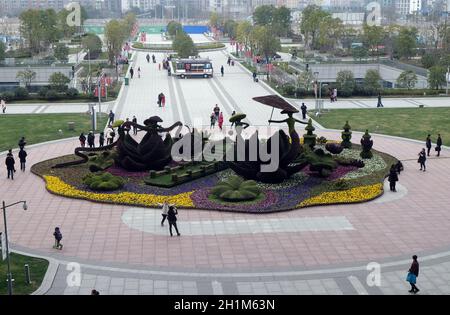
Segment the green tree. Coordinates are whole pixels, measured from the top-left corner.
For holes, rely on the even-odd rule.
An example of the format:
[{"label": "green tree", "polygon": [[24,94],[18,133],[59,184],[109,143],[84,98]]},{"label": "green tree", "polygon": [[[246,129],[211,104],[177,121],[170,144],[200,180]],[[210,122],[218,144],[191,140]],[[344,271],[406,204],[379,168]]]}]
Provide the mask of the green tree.
[{"label": "green tree", "polygon": [[232,20],[226,20],[224,24],[224,34],[231,38],[236,38],[237,32],[237,27],[238,25],[236,21]]},{"label": "green tree", "polygon": [[51,88],[59,92],[63,92],[67,90],[67,86],[70,82],[70,79],[62,73],[60,72],[55,72],[50,76],[49,81]]},{"label": "green tree", "polygon": [[362,46],[360,46],[352,48],[352,55],[354,60],[356,61],[360,61],[363,59],[367,58],[369,53],[366,47]]},{"label": "green tree", "polygon": [[414,88],[418,81],[418,80],[417,76],[415,72],[411,70],[406,70],[401,73],[397,79],[397,83],[400,87],[410,89]]},{"label": "green tree", "polygon": [[71,13],[69,10],[63,9],[62,10],[58,12],[57,17],[58,15],[58,28],[64,38],[69,38],[73,36],[76,32],[78,27],[74,26],[69,26],[67,22],[67,16]]},{"label": "green tree", "polygon": [[17,72],[16,77],[20,82],[21,82],[28,88],[31,83],[36,77],[36,72],[29,69],[25,70],[24,70]]},{"label": "green tree", "polygon": [[378,55],[378,48],[382,41],[385,36],[384,28],[380,26],[372,25],[374,26],[369,26],[368,24],[364,24],[363,27],[363,41],[367,48],[368,46],[371,52],[372,52],[372,56],[374,55]]},{"label": "green tree", "polygon": [[330,16],[325,16],[319,23],[318,32],[314,46],[322,50],[333,50],[335,47],[338,41],[342,36],[344,32],[344,26],[341,20],[337,18],[333,18]]},{"label": "green tree", "polygon": [[124,16],[122,21],[121,22],[124,28],[124,35],[125,39],[129,38],[137,22],[137,19],[135,14],[131,12],[129,12]]},{"label": "green tree", "polygon": [[62,62],[66,62],[68,61],[69,49],[65,44],[59,43],[54,47],[54,57],[58,59],[58,60]]},{"label": "green tree", "polygon": [[290,34],[292,22],[291,11],[290,9],[285,7],[286,6],[282,6],[274,10],[273,15],[272,28],[277,35],[282,37],[286,37]]},{"label": "green tree", "polygon": [[174,21],[170,21],[167,26],[167,33],[171,36],[176,36],[177,33],[183,31],[183,26],[178,22]]},{"label": "green tree", "polygon": [[254,11],[253,16],[253,20],[255,24],[255,25],[262,26],[270,26],[272,25],[276,8],[272,5],[262,5],[257,7]]},{"label": "green tree", "polygon": [[409,59],[416,54],[417,42],[418,31],[415,27],[411,28],[404,27],[400,29],[399,34],[396,39],[394,44],[396,53],[400,58],[404,58]]},{"label": "green tree", "polygon": [[309,47],[316,44],[316,39],[319,31],[318,27],[324,19],[331,17],[331,14],[323,10],[319,6],[315,5],[309,5],[303,10],[302,15],[302,19],[300,25],[300,32],[304,35],[305,41],[305,45]]},{"label": "green tree", "polygon": [[364,86],[366,90],[372,93],[378,92],[381,88],[381,81],[382,79],[378,70],[370,69],[366,71],[366,74],[364,80]]},{"label": "green tree", "polygon": [[103,45],[101,40],[97,35],[93,34],[87,34],[87,35],[83,37],[81,44],[84,50],[89,50],[91,54],[100,54],[102,51],[102,45]]},{"label": "green tree", "polygon": [[253,31],[253,39],[255,43],[258,54],[264,56],[266,60],[270,62],[270,60],[277,51],[281,50],[281,44],[279,38],[277,38],[269,28],[262,26],[256,26]]},{"label": "green tree", "polygon": [[445,68],[441,66],[434,66],[429,69],[428,79],[428,83],[430,88],[438,90],[439,89],[446,83],[446,68]]},{"label": "green tree", "polygon": [[[251,40],[252,40],[251,36],[253,27],[249,21],[243,21],[238,23],[237,28],[237,41],[242,44],[244,45],[245,49],[249,49],[251,45]],[[238,48],[236,45],[236,49]]]},{"label": "green tree", "polygon": [[2,61],[5,57],[6,46],[5,45],[1,40],[0,43],[0,61]]},{"label": "green tree", "polygon": [[351,96],[352,93],[355,87],[355,81],[353,72],[349,70],[342,70],[337,73],[336,83],[337,85],[338,90],[340,91],[342,95],[347,96]]},{"label": "green tree", "polygon": [[179,32],[175,37],[174,41],[173,39],[172,47],[177,53],[180,58],[187,58],[191,56],[196,56],[198,55],[198,51],[192,39],[189,35],[184,32]]},{"label": "green tree", "polygon": [[430,53],[426,53],[422,56],[421,61],[421,63],[424,67],[428,69],[438,64],[441,57],[440,53],[436,52],[432,52]]},{"label": "green tree", "polygon": [[105,29],[105,36],[108,53],[108,58],[110,65],[114,64],[115,57],[118,56],[122,49],[122,45],[126,39],[128,35],[123,27],[123,25],[120,21],[116,20],[111,20],[106,24]]},{"label": "green tree", "polygon": [[216,12],[212,12],[210,16],[209,23],[210,27],[219,28],[222,24],[222,20],[218,13]]}]

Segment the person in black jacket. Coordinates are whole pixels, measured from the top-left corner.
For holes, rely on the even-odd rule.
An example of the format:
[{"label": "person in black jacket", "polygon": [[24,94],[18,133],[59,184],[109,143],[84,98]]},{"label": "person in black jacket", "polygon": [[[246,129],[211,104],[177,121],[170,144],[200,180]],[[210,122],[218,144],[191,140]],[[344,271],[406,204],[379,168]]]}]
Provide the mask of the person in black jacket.
[{"label": "person in black jacket", "polygon": [[421,152],[420,151],[419,156],[418,163],[420,163],[420,168],[421,166],[420,170],[423,170],[425,173],[426,169],[425,163],[426,161],[426,155],[425,148],[423,148]]},{"label": "person in black jacket", "polygon": [[390,191],[395,192],[396,192],[396,183],[398,180],[398,176],[396,166],[397,165],[393,164],[390,169],[390,174],[389,172],[388,180],[390,184]]},{"label": "person in black jacket", "polygon": [[416,284],[416,279],[419,275],[419,264],[417,260],[417,256],[415,254],[413,257],[412,255],[413,261],[409,270],[407,271],[409,272],[408,277],[408,282],[409,282],[411,286],[411,290],[407,291],[415,294],[420,291],[415,284]]},{"label": "person in black jacket", "polygon": [[429,133],[426,139],[427,157],[428,156],[430,156],[430,151],[432,147],[431,136]]},{"label": "person in black jacket", "polygon": [[85,148],[83,147],[85,147],[86,139],[86,135],[85,137],[84,133],[81,133],[80,137],[79,138],[80,143],[81,147]]},{"label": "person in black jacket", "polygon": [[307,109],[307,107],[303,102],[301,106],[300,109],[301,107],[302,119],[304,120],[306,119]]},{"label": "person in black jacket", "polygon": [[20,162],[20,168],[23,172],[25,171],[25,167],[27,154],[25,150],[21,149],[18,154],[18,155]]},{"label": "person in black jacket", "polygon": [[26,145],[25,137],[21,137],[21,138],[18,143],[19,148],[22,150],[23,150],[25,145]]},{"label": "person in black jacket", "polygon": [[181,235],[178,230],[177,225],[176,223],[177,219],[176,215],[178,214],[177,210],[174,206],[170,206],[167,215],[167,219],[169,223],[169,231],[172,238],[173,235],[172,230],[172,226],[174,226],[178,236],[180,236]]},{"label": "person in black jacket", "polygon": [[55,227],[55,231],[54,231],[53,235],[55,239],[55,244],[53,248],[57,249],[62,250],[63,246],[61,243],[62,237],[63,239],[62,234],[59,227]]},{"label": "person in black jacket", "polygon": [[14,175],[15,169],[14,164],[15,166],[15,161],[12,152],[12,150],[10,149],[7,155],[5,162],[7,169],[7,176],[8,180],[11,176],[12,181],[14,179]]},{"label": "person in black jacket", "polygon": [[89,132],[87,139],[89,147],[92,148],[96,147],[95,146],[95,134],[94,136],[93,132]]},{"label": "person in black jacket", "polygon": [[99,146],[102,147],[104,146],[105,139],[104,132],[101,132],[99,136]]},{"label": "person in black jacket", "polygon": [[436,146],[435,150],[437,151],[437,155],[439,158],[442,144],[442,139],[440,134],[438,134],[438,137],[436,142]]}]

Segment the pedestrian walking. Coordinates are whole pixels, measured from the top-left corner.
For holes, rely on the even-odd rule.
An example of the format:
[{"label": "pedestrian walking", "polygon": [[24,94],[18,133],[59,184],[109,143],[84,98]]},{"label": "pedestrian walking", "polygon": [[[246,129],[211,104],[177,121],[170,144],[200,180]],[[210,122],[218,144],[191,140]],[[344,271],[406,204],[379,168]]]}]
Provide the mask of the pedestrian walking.
[{"label": "pedestrian walking", "polygon": [[426,139],[427,157],[428,156],[430,156],[430,152],[432,147],[431,136],[429,133]]},{"label": "pedestrian walking", "polygon": [[95,136],[92,131],[88,133],[87,140],[89,148],[95,148]]},{"label": "pedestrian walking", "polygon": [[61,241],[63,237],[59,227],[55,227],[55,231],[54,231],[53,235],[55,239],[55,246],[54,244],[53,248],[56,249],[62,250],[63,246],[61,243]]},{"label": "pedestrian walking", "polygon": [[307,105],[306,107],[305,103],[302,103],[301,107],[302,119],[304,120],[306,119],[307,109]]},{"label": "pedestrian walking", "polygon": [[130,78],[133,79],[134,71],[134,70],[131,66],[130,68]]},{"label": "pedestrian walking", "polygon": [[109,120],[108,124],[111,125],[114,123],[115,115],[111,109],[109,115]]},{"label": "pedestrian walking", "polygon": [[6,112],[6,104],[5,100],[1,99],[0,101],[2,113],[5,114]]},{"label": "pedestrian walking", "polygon": [[[133,135],[137,135],[137,130],[138,130],[136,126],[134,125],[133,126]],[[133,116],[132,123],[133,121],[133,124],[137,124],[137,120],[136,116]]]},{"label": "pedestrian walking", "polygon": [[158,70],[161,71],[161,63],[158,63]]},{"label": "pedestrian walking", "polygon": [[[233,111],[231,115],[232,118],[236,113],[233,109]],[[235,123],[234,120],[231,125],[231,127],[233,127]]]},{"label": "pedestrian walking", "polygon": [[166,201],[164,201],[163,204],[158,203],[162,208],[161,207],[162,211],[161,213],[162,217],[161,226],[164,226],[164,223],[167,218],[169,209],[169,207],[173,206],[174,205],[170,204]]},{"label": "pedestrian walking", "polygon": [[410,268],[409,268],[407,276],[406,281],[410,283],[412,289],[407,292],[411,293],[416,294],[420,291],[416,286],[417,278],[419,275],[419,264],[417,259],[418,259],[417,255],[413,255],[412,257],[413,261]]},{"label": "pedestrian walking", "polygon": [[99,147],[104,147],[105,137],[104,132],[100,132],[99,137]]},{"label": "pedestrian walking", "polygon": [[230,65],[231,67],[231,57],[228,57],[227,63],[229,67]]},{"label": "pedestrian walking", "polygon": [[109,125],[106,131],[107,145],[109,145],[113,144],[114,140],[115,134],[114,130],[111,125]]},{"label": "pedestrian walking", "polygon": [[216,122],[219,118],[220,110],[220,107],[218,105],[217,103],[213,109],[213,111],[216,117]]},{"label": "pedestrian walking", "polygon": [[146,59],[149,64],[150,60],[150,55],[148,54],[147,53],[146,58]]},{"label": "pedestrian walking", "polygon": [[393,164],[390,169],[390,174],[389,172],[388,180],[390,184],[390,191],[395,192],[396,192],[396,183],[398,180],[398,176],[396,166],[397,165]]},{"label": "pedestrian walking", "polygon": [[255,83],[259,81],[257,77],[257,74],[256,69],[255,72],[254,70],[252,74],[253,80]]},{"label": "pedestrian walking", "polygon": [[19,149],[24,149],[24,148],[26,144],[25,137],[21,137],[21,138],[18,143]]},{"label": "pedestrian walking", "polygon": [[210,117],[210,129],[214,129],[215,127],[216,120],[216,116],[213,112]]},{"label": "pedestrian walking", "polygon": [[139,66],[138,68],[138,78],[142,77],[141,76],[141,70]]},{"label": "pedestrian walking", "polygon": [[418,163],[420,163],[420,170],[426,171],[426,164],[425,166],[426,159],[426,155],[425,148],[423,148],[421,152],[420,151],[419,156]]},{"label": "pedestrian walking", "polygon": [[86,135],[85,137],[84,133],[81,133],[80,137],[79,138],[80,143],[81,147],[83,147],[84,149],[86,142]]},{"label": "pedestrian walking", "polygon": [[440,134],[438,134],[438,137],[436,142],[436,146],[435,150],[437,151],[437,156],[439,157],[440,155],[442,143],[442,139]]},{"label": "pedestrian walking", "polygon": [[175,227],[176,233],[177,231],[177,236],[179,236],[181,235],[177,227],[177,217],[176,217],[178,214],[177,209],[173,206],[169,206],[169,211],[168,209],[167,217],[169,224],[169,231],[172,238],[173,235],[172,230],[172,226]]},{"label": "pedestrian walking", "polygon": [[224,68],[222,64],[221,69],[221,75],[223,78],[224,74]]},{"label": "pedestrian walking", "polygon": [[156,63],[156,58],[154,54],[152,56],[153,63]]},{"label": "pedestrian walking", "polygon": [[396,165],[396,170],[399,175],[400,175],[400,174],[404,169],[404,167],[401,161],[398,161]]},{"label": "pedestrian walking", "polygon": [[19,153],[18,154],[19,159],[20,163],[20,167],[21,171],[25,172],[25,167],[27,155],[26,151],[24,149],[20,149]]},{"label": "pedestrian walking", "polygon": [[223,125],[224,119],[223,114],[224,113],[220,112],[218,121],[218,125],[221,131],[223,129]]},{"label": "pedestrian walking", "polygon": [[384,107],[382,103],[382,99],[380,91],[378,94],[378,98],[377,107],[378,108]]},{"label": "pedestrian walking", "polygon": [[7,169],[7,177],[8,179],[11,178],[11,180],[14,180],[15,166],[15,161],[12,153],[12,149],[10,149],[5,160],[5,164]]},{"label": "pedestrian walking", "polygon": [[165,107],[166,101],[165,95],[162,93],[161,94],[161,106],[164,107]]}]

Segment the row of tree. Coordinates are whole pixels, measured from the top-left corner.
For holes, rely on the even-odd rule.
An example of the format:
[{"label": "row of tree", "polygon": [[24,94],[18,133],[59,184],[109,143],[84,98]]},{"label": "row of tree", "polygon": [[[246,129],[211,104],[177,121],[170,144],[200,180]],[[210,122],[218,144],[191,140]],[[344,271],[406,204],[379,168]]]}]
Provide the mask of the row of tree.
[{"label": "row of tree", "polygon": [[[32,55],[36,55],[46,50],[59,40],[65,38],[70,38],[78,31],[76,26],[69,26],[67,22],[67,17],[70,12],[64,9],[58,12],[52,9],[43,10],[29,9],[21,13],[19,17],[20,21],[20,32],[26,43],[26,45]],[[81,28],[86,16],[86,12],[82,7],[81,20]]]}]

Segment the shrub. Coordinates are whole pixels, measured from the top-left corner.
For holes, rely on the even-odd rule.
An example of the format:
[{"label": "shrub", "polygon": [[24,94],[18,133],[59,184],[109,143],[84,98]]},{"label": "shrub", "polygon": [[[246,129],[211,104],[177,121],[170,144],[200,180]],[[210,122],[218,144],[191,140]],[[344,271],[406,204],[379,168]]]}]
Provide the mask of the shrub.
[{"label": "shrub", "polygon": [[365,164],[362,160],[350,158],[346,158],[337,156],[338,157],[334,157],[334,159],[339,165],[346,166],[354,166],[359,168],[363,168],[365,165]]},{"label": "shrub", "polygon": [[318,149],[314,151],[310,151],[306,153],[306,159],[310,166],[310,171],[316,172],[318,176],[323,177],[328,177],[337,166],[337,164],[334,160],[331,154],[326,154],[322,149]]},{"label": "shrub", "polygon": [[79,93],[77,89],[75,88],[69,88],[66,92],[66,96],[70,98],[77,98],[79,95]]},{"label": "shrub", "polygon": [[1,98],[8,102],[9,101],[11,101],[15,99],[15,94],[13,92],[7,91],[1,94]]},{"label": "shrub", "polygon": [[38,92],[38,94],[40,98],[46,98],[47,93],[49,89],[48,87],[44,86],[45,87],[40,88]]},{"label": "shrub", "polygon": [[343,150],[344,149],[340,144],[334,143],[329,143],[325,145],[326,150],[333,154],[340,154]]},{"label": "shrub", "polygon": [[27,89],[23,87],[18,87],[14,90],[15,98],[18,99],[26,99],[29,95],[29,93]]},{"label": "shrub", "polygon": [[45,97],[48,100],[55,100],[59,98],[59,95],[57,91],[50,89],[48,90],[47,91]]},{"label": "shrub", "polygon": [[95,154],[90,158],[89,169],[92,172],[97,172],[106,170],[114,164],[114,159],[116,156],[116,154],[109,151],[105,151],[100,154]]},{"label": "shrub", "polygon": [[113,175],[109,173],[103,173],[99,174],[89,174],[83,178],[83,182],[92,190],[105,191],[109,191],[116,190],[122,187],[125,183],[124,179],[120,177]]},{"label": "shrub", "polygon": [[261,189],[258,187],[256,182],[252,180],[245,181],[238,176],[232,176],[226,180],[220,182],[212,189],[211,193],[216,197],[223,200],[236,202],[243,201],[253,200],[257,198],[261,193]]}]

